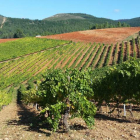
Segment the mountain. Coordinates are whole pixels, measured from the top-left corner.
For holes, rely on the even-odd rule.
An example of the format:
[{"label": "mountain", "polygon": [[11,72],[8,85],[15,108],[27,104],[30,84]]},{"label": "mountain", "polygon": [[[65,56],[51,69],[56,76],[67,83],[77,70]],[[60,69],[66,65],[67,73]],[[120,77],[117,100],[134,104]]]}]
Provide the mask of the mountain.
[{"label": "mountain", "polygon": [[0,15],[0,26],[2,24],[4,16]]},{"label": "mountain", "polygon": [[80,13],[63,13],[65,14],[61,13],[63,14],[57,14],[53,16],[46,18],[43,20],[50,21],[60,21],[64,20],[62,21],[67,20],[77,20],[82,22],[86,20],[88,22],[97,23],[98,24],[107,22],[112,23],[117,23],[113,20],[104,18],[99,18],[88,14]]},{"label": "mountain", "polygon": [[52,21],[58,21],[63,20],[76,19],[85,19],[81,16],[78,16],[70,14],[64,14],[66,13],[62,14],[64,13],[60,14],[57,14],[53,16],[46,18],[43,20]]},{"label": "mountain", "polygon": [[101,24],[107,22],[111,24],[115,24],[118,22],[108,19],[102,18],[98,18],[91,15],[78,13],[70,13],[66,14],[58,14],[48,18],[41,20],[19,19],[21,18],[7,18],[6,21],[3,26],[1,30],[0,28],[0,38],[12,38],[16,32],[17,29],[21,29],[25,36],[35,36],[39,34],[42,35],[57,34],[70,32],[82,30],[87,30],[89,29],[96,24]]},{"label": "mountain", "polygon": [[133,27],[135,27],[140,26],[140,17],[136,17],[138,18],[126,19],[121,19],[116,21],[124,22],[128,24]]},{"label": "mountain", "polygon": [[44,20],[34,20],[19,18],[14,18],[6,17],[6,20],[2,26],[1,25],[2,21],[3,23],[3,16],[0,16],[0,27],[3,27],[1,28],[0,29],[0,38],[12,38],[16,36],[14,35],[20,32],[21,34],[25,36],[47,35],[53,34],[57,34],[70,32],[84,30],[88,30],[90,29],[97,24],[102,24],[103,27],[103,24],[108,23],[109,25],[113,25],[116,26],[118,22],[110,19],[103,18],[99,18],[88,14],[78,13],[67,13],[65,14],[57,14],[51,17],[43,19]]}]

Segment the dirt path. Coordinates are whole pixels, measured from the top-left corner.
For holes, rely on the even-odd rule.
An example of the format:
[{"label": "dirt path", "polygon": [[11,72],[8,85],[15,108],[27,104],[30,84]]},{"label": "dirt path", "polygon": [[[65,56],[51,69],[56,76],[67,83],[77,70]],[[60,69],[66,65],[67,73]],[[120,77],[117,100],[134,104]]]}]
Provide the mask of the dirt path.
[{"label": "dirt path", "polygon": [[[60,131],[53,133],[50,131],[40,126],[32,127],[33,124],[38,122],[35,111],[32,107],[26,106],[20,103],[18,104],[17,105],[16,100],[8,106],[3,109],[0,113],[0,140],[67,140],[90,140],[94,139],[99,140],[121,140],[119,139],[128,140],[139,140],[140,138],[140,122],[131,121],[126,119],[109,117],[107,114],[97,114],[95,117],[95,124],[94,129],[87,129],[86,125],[82,119],[76,118],[70,121],[69,123],[71,127],[71,131],[68,133],[62,133],[62,131]],[[136,113],[140,113],[140,110]]]},{"label": "dirt path", "polygon": [[0,28],[2,28],[6,20],[6,17],[4,17]]},{"label": "dirt path", "polygon": [[0,112],[0,140],[45,140],[47,139],[46,135],[49,133],[45,132],[38,130],[38,128],[31,129],[31,126],[33,122],[36,115],[34,109],[31,108],[23,105],[21,104],[17,104],[15,99],[15,101],[8,106],[6,107],[1,111]]}]

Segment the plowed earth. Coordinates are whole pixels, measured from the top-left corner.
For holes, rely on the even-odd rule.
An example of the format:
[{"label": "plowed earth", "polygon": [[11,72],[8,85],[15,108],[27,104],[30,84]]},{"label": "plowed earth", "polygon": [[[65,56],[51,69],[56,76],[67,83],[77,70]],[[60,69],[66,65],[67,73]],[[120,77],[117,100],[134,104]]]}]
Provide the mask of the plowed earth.
[{"label": "plowed earth", "polygon": [[123,28],[112,28],[102,29],[90,30],[74,32],[61,34],[45,36],[40,37],[43,38],[56,39],[65,40],[71,40],[76,42],[80,41],[85,42],[95,42],[100,43],[111,44],[111,43],[113,44],[119,42],[120,42],[130,36],[140,31],[140,27],[125,27]]},{"label": "plowed earth", "polygon": [[0,39],[0,43],[4,43],[5,42],[17,40],[17,37],[16,39],[14,38],[10,39]]},{"label": "plowed earth", "polygon": [[[88,129],[85,123],[82,119],[78,118],[73,119],[69,121],[69,124],[71,129],[69,133],[63,133],[63,127],[60,126],[60,130],[54,133],[52,133],[48,128],[47,130],[47,125],[43,126],[39,125],[37,125],[39,120],[35,117],[37,116],[39,112],[35,110],[32,106],[27,106],[20,103],[18,105],[15,101],[8,106],[3,109],[0,113],[0,140],[139,140],[140,138],[140,122],[139,117],[140,109],[137,105],[137,107],[133,107],[133,112],[134,118],[129,117],[131,116],[127,112],[127,117],[125,118],[121,117],[123,116],[117,117],[116,113],[114,112],[110,117],[106,112],[106,108],[107,107],[103,106],[103,111],[105,112],[100,113],[98,113],[95,117],[95,125],[93,129]],[[123,115],[123,111],[122,114],[120,115]],[[36,124],[35,126],[33,125]]]}]

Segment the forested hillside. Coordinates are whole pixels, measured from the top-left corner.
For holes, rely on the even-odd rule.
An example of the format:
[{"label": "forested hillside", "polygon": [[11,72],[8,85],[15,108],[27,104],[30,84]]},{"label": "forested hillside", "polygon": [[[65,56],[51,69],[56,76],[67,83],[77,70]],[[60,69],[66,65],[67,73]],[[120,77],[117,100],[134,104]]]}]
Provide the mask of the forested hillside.
[{"label": "forested hillside", "polygon": [[140,17],[136,17],[138,18],[126,19],[122,20],[118,20],[118,21],[127,23],[128,24],[133,27],[135,27],[140,26]]},{"label": "forested hillside", "polygon": [[[127,19],[121,20],[114,20],[103,18],[99,18],[91,15],[79,13],[70,13],[66,14],[57,14],[48,18],[46,18],[42,20],[34,20],[19,18],[6,18],[6,21],[0,29],[0,38],[11,38],[15,37],[15,34],[19,34],[19,30],[21,35],[17,37],[31,36],[42,35],[44,35],[57,34],[71,32],[75,31],[79,31],[93,29],[109,28],[120,27],[126,27],[130,26],[133,27],[140,26],[140,18]],[[3,16],[0,15],[0,28],[3,21]]]},{"label": "forested hillside", "polygon": [[0,38],[13,38],[18,31],[19,33],[19,29],[17,32],[17,28],[18,30],[19,28],[22,35],[18,37],[27,36],[34,36],[39,35],[37,34],[44,35],[55,34],[64,33],[82,30],[86,30],[90,29],[97,24],[104,24],[108,22],[109,24],[113,25],[117,25],[118,22],[108,19],[102,18],[98,18],[90,15],[84,14],[58,14],[58,15],[42,20],[33,20],[27,19],[11,18],[7,18],[7,19],[2,28],[1,30],[0,28]]},{"label": "forested hillside", "polygon": [[0,24],[1,24],[3,20],[3,16],[1,14],[0,16]]}]

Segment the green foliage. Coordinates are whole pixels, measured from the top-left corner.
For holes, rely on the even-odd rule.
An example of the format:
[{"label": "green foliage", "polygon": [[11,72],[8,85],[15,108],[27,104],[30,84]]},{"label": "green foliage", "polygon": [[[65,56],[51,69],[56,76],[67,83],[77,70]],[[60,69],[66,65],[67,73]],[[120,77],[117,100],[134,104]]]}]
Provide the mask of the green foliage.
[{"label": "green foliage", "polygon": [[87,30],[91,27],[97,23],[97,24],[101,24],[107,22],[113,24],[117,22],[109,19],[95,17],[90,15],[77,13],[78,14],[65,14],[65,15],[58,18],[57,17],[56,15],[53,19],[54,20],[50,20],[50,18],[48,18],[44,20],[35,20],[25,19],[11,18],[7,18],[7,19],[0,32],[0,38],[13,38],[15,33],[17,29],[21,29],[27,38],[29,36],[43,35],[58,34],[63,33],[76,31],[83,30]]},{"label": "green foliage", "polygon": [[135,39],[133,37],[132,41],[133,53],[133,57],[136,58],[136,52],[135,43]]},{"label": "green foliage", "polygon": [[107,48],[109,49],[106,60],[105,59],[105,64],[103,65],[108,66],[109,64],[109,63],[112,51],[113,47],[113,45],[112,43],[110,47]]},{"label": "green foliage", "polygon": [[127,48],[126,52],[127,52],[126,56],[126,60],[129,60],[130,58],[130,52],[129,47],[130,49],[129,40],[127,43]]},{"label": "green foliage", "polygon": [[93,50],[85,64],[83,65],[82,70],[84,70],[88,67],[87,66],[91,61],[96,52],[98,48],[98,44],[97,46],[95,42],[93,46],[94,48],[94,50]]},{"label": "green foliage", "polygon": [[103,64],[106,52],[107,52],[108,46],[105,46],[103,52],[99,61],[97,64],[97,68],[98,68],[102,67],[102,63]]},{"label": "green foliage", "polygon": [[119,21],[117,24],[118,27],[121,27],[121,23]]},{"label": "green foliage", "polygon": [[118,20],[122,23],[124,22],[130,25],[132,27],[136,27],[140,26],[140,17],[136,18],[135,18],[123,20]]},{"label": "green foliage", "polygon": [[116,103],[116,104],[129,102],[130,103],[136,103],[136,104],[140,103],[140,101],[138,97],[140,96],[140,84],[139,80],[140,76],[140,61],[132,60],[131,61],[127,61],[122,64],[119,68],[115,67],[113,67],[108,70],[104,76],[96,77],[93,81],[92,87],[93,87],[94,94],[94,98],[100,105],[105,101],[106,103],[110,103],[112,102]]},{"label": "green foliage", "polygon": [[37,91],[34,89],[24,92],[23,96],[23,100],[26,102],[34,102],[39,104],[42,108],[42,113],[47,112],[48,112],[48,117],[47,117],[45,122],[47,122],[51,125],[54,130],[58,129],[58,125],[62,114],[63,114],[68,107],[70,111],[70,113],[73,117],[75,116],[79,116],[83,118],[88,126],[91,127],[94,123],[94,117],[96,110],[96,108],[93,103],[89,101],[93,96],[94,95],[92,90],[89,85],[90,79],[88,72],[81,72],[75,69],[73,70],[69,70],[63,71],[59,69],[51,71],[49,71],[44,76],[45,80],[40,84]]},{"label": "green foliage", "polygon": [[[4,57],[8,59],[8,58],[12,58],[11,53],[13,53],[16,55],[13,57],[19,57],[17,56],[22,55],[31,52],[43,49],[48,48],[48,49],[41,52],[36,52],[36,53],[21,57],[19,59],[11,60],[7,61],[9,62],[4,62],[0,63],[0,88],[3,89],[7,87],[12,85],[17,86],[22,82],[29,80],[33,77],[36,79],[36,75],[41,77],[41,74],[45,72],[46,69],[55,68],[61,68],[64,70],[68,67],[73,68],[77,68],[80,70],[84,70],[91,66],[94,70],[95,67],[101,67],[105,64],[108,65],[110,60],[110,56],[114,53],[114,57],[113,64],[116,64],[119,60],[119,62],[123,62],[123,58],[125,61],[125,53],[123,49],[124,47],[121,48],[121,51],[118,50],[119,46],[115,49],[115,54],[113,51],[113,46],[109,47],[108,46],[104,47],[104,44],[93,44],[93,45],[89,43],[72,43],[68,42],[70,44],[64,45],[63,44],[67,43],[67,41],[60,41],[43,39],[43,40],[39,38],[23,38],[25,39],[20,39],[13,42],[5,43],[0,44],[2,52],[4,53],[0,52],[1,58]],[[127,45],[127,54],[129,53],[129,48]],[[56,47],[49,49],[51,47],[56,46],[60,45],[60,47]],[[121,52],[117,56],[118,51]],[[128,59],[128,55],[127,56],[126,54],[126,59]],[[122,42],[122,46],[124,45]],[[25,42],[25,44],[22,43]]]},{"label": "green foliage", "polygon": [[3,20],[3,16],[1,14],[0,16],[0,26],[2,24]]},{"label": "green foliage", "polygon": [[91,27],[91,29],[98,29],[111,28],[125,27],[128,27],[131,26],[125,23],[120,24],[122,23],[121,22],[115,23],[111,24],[113,23],[111,23],[105,22],[107,23],[97,24]]},{"label": "green foliage", "polygon": [[20,103],[22,98],[22,95],[26,89],[24,85],[22,84],[21,84],[17,91],[17,99],[18,103]]},{"label": "green foliage", "polygon": [[113,61],[113,65],[115,65],[117,62],[117,58],[118,46],[118,42],[116,45],[114,57]]},{"label": "green foliage", "polygon": [[8,105],[10,102],[11,104],[11,102],[13,98],[14,87],[13,89],[13,87],[11,88],[7,91],[3,90],[0,90],[0,109],[1,111],[2,107]]},{"label": "green foliage", "polygon": [[100,54],[101,54],[101,53],[103,49],[104,45],[103,43],[100,47],[100,44],[98,44],[99,48],[93,60],[91,66],[93,70],[96,64]]},{"label": "green foliage", "polygon": [[51,125],[55,132],[58,128],[59,123],[62,116],[65,112],[68,109],[72,117],[78,116],[83,118],[87,125],[90,127],[94,124],[94,115],[96,111],[96,107],[94,105],[90,100],[94,100],[100,106],[104,101],[108,104],[114,102],[117,106],[121,103],[129,103],[140,104],[140,60],[130,59],[132,60],[124,62],[120,65],[118,65],[111,67],[104,67],[100,69],[94,69],[96,70],[89,69],[86,71],[79,71],[75,69],[71,70],[67,70],[63,71],[59,69],[55,70],[51,70],[47,72],[44,76],[45,80],[37,85],[38,88],[34,88],[23,92],[23,99],[25,102],[38,103],[42,108],[41,114],[45,114],[47,112],[48,116],[45,121]]},{"label": "green foliage", "polygon": [[21,29],[17,29],[15,35],[14,33],[14,38],[23,38],[25,36],[22,30]]},{"label": "green foliage", "polygon": [[27,89],[30,90],[28,89],[33,89],[35,86],[33,82],[34,81],[28,81],[27,85],[28,83]]},{"label": "green foliage", "polygon": [[124,53],[124,42],[122,42],[122,45],[120,54],[120,58],[119,62],[120,64],[123,63]]},{"label": "green foliage", "polygon": [[67,43],[69,43],[69,41],[54,40],[48,39],[32,38],[22,38],[24,39],[19,39],[15,41],[3,43],[0,44],[0,61],[9,59],[14,58],[28,54],[43,50],[54,47],[66,44]]},{"label": "green foliage", "polygon": [[[55,132],[56,131],[60,122],[60,120],[67,110],[71,115],[73,117],[78,116],[84,119],[87,125],[91,128],[94,123],[94,117],[96,110],[96,108],[92,101],[94,100],[100,106],[104,101],[108,104],[113,102],[117,105],[121,103],[129,103],[140,104],[140,60],[130,59],[132,60],[124,62],[120,65],[118,65],[111,67],[104,67],[100,69],[94,69],[96,70],[89,69],[86,71],[80,71],[76,69],[67,69],[63,71],[59,69],[53,70],[48,71],[44,74],[43,79],[39,77],[42,81],[37,81],[36,87],[33,84],[33,80],[28,82],[29,87],[28,85],[27,90],[22,84],[18,90],[18,99],[22,99],[25,103],[38,103],[42,109],[41,113],[43,116],[46,112],[48,116],[43,123],[49,123]],[[10,89],[8,93],[1,91],[0,98],[1,106],[7,104],[11,101],[11,95],[12,89]]]}]

